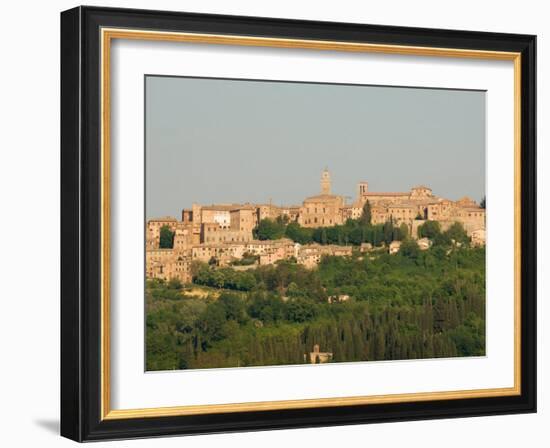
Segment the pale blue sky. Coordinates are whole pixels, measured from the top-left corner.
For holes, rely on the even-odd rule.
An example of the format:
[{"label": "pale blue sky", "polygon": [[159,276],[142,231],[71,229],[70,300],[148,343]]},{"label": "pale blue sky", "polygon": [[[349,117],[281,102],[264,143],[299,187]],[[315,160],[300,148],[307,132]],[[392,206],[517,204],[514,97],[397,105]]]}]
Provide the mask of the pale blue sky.
[{"label": "pale blue sky", "polygon": [[333,193],[355,198],[357,181],[367,180],[371,191],[406,191],[418,183],[430,186],[435,194],[452,199],[467,195],[479,201],[485,193],[485,92],[412,88],[206,79],[146,76],[146,218],[168,215],[179,217],[182,209],[190,207],[192,203],[268,202],[271,198],[274,204],[300,204],[304,197],[318,193],[321,170],[326,166],[331,172]]}]

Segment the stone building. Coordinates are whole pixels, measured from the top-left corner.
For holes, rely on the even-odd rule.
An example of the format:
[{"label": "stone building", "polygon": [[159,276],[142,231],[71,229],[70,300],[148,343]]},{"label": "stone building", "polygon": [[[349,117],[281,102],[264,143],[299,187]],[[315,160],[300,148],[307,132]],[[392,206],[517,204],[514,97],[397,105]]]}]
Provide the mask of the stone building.
[{"label": "stone building", "polygon": [[417,243],[420,250],[428,250],[432,245],[433,244],[431,240],[427,238],[421,238],[417,240]]},{"label": "stone building", "polygon": [[[191,282],[191,249],[194,244],[198,243],[198,237],[193,234],[193,227],[189,222],[179,221],[172,217],[165,217],[163,218],[148,220],[146,230],[146,250],[145,254],[146,262],[146,278],[156,278],[168,281],[172,279],[177,279],[184,283]],[[160,249],[160,229],[166,225],[174,234],[173,247]]]},{"label": "stone building", "polygon": [[401,245],[401,241],[392,241],[389,245],[389,254],[395,254],[400,251]]},{"label": "stone building", "polygon": [[314,344],[313,351],[303,357],[307,360],[308,359],[311,364],[315,364],[326,363],[331,362],[333,357],[333,352],[321,352],[319,344]]},{"label": "stone building", "polygon": [[297,253],[297,262],[305,267],[309,269],[315,268],[320,262],[323,256],[351,256],[353,250],[352,246],[327,245],[311,244],[300,246]]},{"label": "stone building", "polygon": [[198,244],[200,241],[199,235],[195,234],[193,231],[193,227],[191,223],[182,222],[178,222],[176,225],[174,232],[175,232],[174,237],[173,247],[175,251],[180,252],[190,249],[194,244]]},{"label": "stone building", "polygon": [[183,283],[187,283],[191,281],[191,256],[188,254],[178,253],[171,249],[151,249],[146,251],[146,277],[161,279],[167,281],[174,279],[178,279]]},{"label": "stone building", "polygon": [[321,194],[309,197],[304,200],[298,216],[298,223],[303,227],[326,227],[343,224],[344,220],[344,215],[343,210],[345,207],[345,202],[344,197],[331,194],[331,181],[329,172],[326,168],[322,173],[321,178]]},{"label": "stone building", "polygon": [[257,217],[256,208],[252,206],[239,206],[241,207],[230,209],[230,226],[231,230],[238,231],[247,232],[251,234],[254,228],[257,224]]},{"label": "stone building", "polygon": [[213,205],[200,208],[196,207],[192,214],[193,225],[195,229],[197,223],[198,225],[201,243],[223,243],[244,242],[252,240],[252,233],[254,228],[257,224],[257,211],[256,207],[249,205],[232,204],[230,205]]},{"label": "stone building", "polygon": [[149,220],[146,226],[146,247],[153,249],[159,247],[160,241],[160,231],[162,227],[167,226],[171,231],[175,231],[178,222],[176,218],[168,216]]},{"label": "stone building", "polygon": [[276,262],[286,260],[293,256],[294,250],[293,245],[288,247],[282,246],[275,246],[270,250],[264,253],[259,256],[259,264],[264,265],[275,264]]},{"label": "stone building", "polygon": [[[254,240],[250,241],[244,246],[247,253],[261,257],[266,256],[263,263],[260,257],[260,264],[269,264],[268,260],[271,258],[268,255],[277,253],[281,255],[285,258],[296,257],[298,252],[299,244],[286,238],[275,240]],[[274,262],[277,255],[273,255]]]},{"label": "stone building", "polygon": [[259,265],[272,264],[280,260],[288,259],[292,257],[296,257],[298,244],[289,239],[280,239],[278,240],[268,240],[264,241],[258,240],[252,240],[245,242],[211,243],[202,243],[192,248],[192,259],[204,262],[209,262],[212,258],[216,259],[218,265],[227,265],[231,262],[242,258],[246,255],[250,255],[259,256]]},{"label": "stone building", "polygon": [[[201,224],[207,224],[214,223],[218,224],[221,228],[226,228],[230,226],[230,212],[235,208],[235,204],[222,204],[219,205],[202,206],[200,210],[200,215],[198,216]],[[193,217],[195,218],[195,214]]]},{"label": "stone building", "polygon": [[208,263],[211,259],[215,259],[219,265],[223,266],[228,264],[232,261],[242,258],[245,253],[245,245],[242,243],[204,243],[194,246],[192,249],[192,260],[196,260]]},{"label": "stone building", "polygon": [[202,223],[201,230],[200,243],[223,243],[246,242],[252,240],[252,230],[240,230],[229,227],[222,227],[215,223]]},{"label": "stone building", "polygon": [[360,248],[360,253],[364,253],[369,252],[373,249],[373,245],[370,243],[361,243]]},{"label": "stone building", "polygon": [[486,230],[484,229],[479,229],[474,231],[473,230],[471,237],[471,241],[474,246],[484,246],[486,243]]},{"label": "stone building", "polygon": [[[302,246],[288,239],[261,241],[252,239],[254,229],[262,219],[276,219],[282,217],[288,222],[296,222],[307,228],[328,227],[344,224],[347,219],[358,219],[362,217],[365,204],[369,202],[371,210],[371,224],[381,224],[390,221],[397,225],[406,225],[412,237],[418,238],[418,228],[428,220],[438,221],[444,231],[456,222],[461,223],[475,245],[485,245],[485,210],[468,196],[455,201],[436,196],[429,187],[422,185],[416,186],[407,192],[372,192],[367,181],[358,182],[357,196],[353,203],[347,203],[343,196],[333,194],[330,172],[326,169],[321,173],[319,194],[304,199],[302,205],[287,206],[281,205],[243,203],[202,205],[194,203],[191,209],[182,209],[181,222],[170,216],[148,220],[146,227],[146,275],[150,278],[162,278],[168,280],[173,277],[185,282],[191,280],[190,264],[192,260],[208,262],[214,257],[219,265],[226,265],[248,254],[258,256],[258,264],[271,264],[294,257],[298,263],[308,268],[316,268],[324,255],[341,256],[352,256],[352,246],[344,246],[310,244]],[[160,229],[165,226],[175,233],[173,249],[159,249]],[[392,242],[389,248],[390,254],[399,251],[400,242]],[[423,250],[429,248],[430,242],[420,238],[419,247]],[[368,246],[361,246],[361,253],[370,250]]]},{"label": "stone building", "polygon": [[319,227],[326,227],[344,224],[342,210],[344,203],[343,198],[339,196],[322,194],[314,196],[305,199],[301,208],[298,221],[301,226],[314,228]]},{"label": "stone building", "polygon": [[485,228],[485,209],[481,208],[475,201],[466,197],[453,201],[435,196],[430,188],[422,185],[414,187],[408,192],[393,193],[389,192],[369,192],[367,182],[360,182],[358,189],[359,195],[353,206],[355,210],[361,209],[361,215],[364,204],[368,201],[371,207],[371,224],[382,224],[391,220],[395,225],[406,224],[412,237],[416,238],[418,234],[418,227],[428,220],[438,221],[444,231],[456,222],[461,223],[470,237],[474,231]]}]

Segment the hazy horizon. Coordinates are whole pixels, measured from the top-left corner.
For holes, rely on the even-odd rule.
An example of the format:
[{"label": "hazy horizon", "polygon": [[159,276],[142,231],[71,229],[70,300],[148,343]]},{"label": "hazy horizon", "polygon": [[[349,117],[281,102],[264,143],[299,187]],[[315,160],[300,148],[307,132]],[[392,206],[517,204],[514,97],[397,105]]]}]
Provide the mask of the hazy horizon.
[{"label": "hazy horizon", "polygon": [[190,208],[192,203],[268,203],[271,199],[274,205],[300,205],[305,197],[318,194],[321,172],[326,166],[331,173],[333,193],[348,197],[350,202],[355,199],[357,182],[368,181],[370,191],[409,191],[414,185],[423,184],[430,187],[435,195],[455,200],[467,195],[479,202],[485,194],[485,92],[414,88],[278,82],[146,76],[146,217],[173,216],[179,218],[183,208]]}]

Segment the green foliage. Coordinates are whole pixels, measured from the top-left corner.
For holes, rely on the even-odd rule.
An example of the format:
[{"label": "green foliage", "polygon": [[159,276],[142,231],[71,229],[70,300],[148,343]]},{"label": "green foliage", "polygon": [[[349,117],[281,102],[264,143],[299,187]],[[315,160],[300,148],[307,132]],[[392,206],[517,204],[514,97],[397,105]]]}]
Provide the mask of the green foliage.
[{"label": "green foliage", "polygon": [[258,255],[254,255],[249,253],[244,253],[242,257],[232,262],[231,264],[235,266],[249,266],[253,265],[257,263],[260,257]]},{"label": "green foliage", "polygon": [[402,241],[406,240],[407,239],[409,235],[409,231],[408,226],[404,223],[403,223],[398,227],[394,227],[393,232],[393,240]]},{"label": "green foliage", "polygon": [[485,321],[477,316],[475,313],[469,313],[463,324],[456,326],[450,333],[450,338],[454,343],[460,356],[485,356]]},{"label": "green foliage", "polygon": [[461,245],[469,245],[470,239],[462,224],[457,222],[453,223],[446,231],[442,232],[441,227],[439,222],[430,220],[419,226],[418,231],[419,237],[425,237],[431,239],[436,246],[444,246]]},{"label": "green foliage", "polygon": [[480,207],[484,209],[486,209],[486,196],[483,196],[483,197],[480,202]]},{"label": "green foliage", "polygon": [[279,215],[275,220],[276,223],[283,226],[286,226],[289,222],[290,221],[288,215]]},{"label": "green foliage", "polygon": [[402,242],[398,253],[402,256],[413,259],[417,259],[420,254],[420,250],[418,245],[416,241],[412,239],[408,239]]},{"label": "green foliage", "polygon": [[421,238],[425,238],[434,239],[441,235],[441,227],[439,222],[430,220],[423,224],[418,227],[418,236]]},{"label": "green foliage", "polygon": [[177,290],[181,290],[183,286],[182,282],[178,279],[177,278],[173,278],[169,280],[168,285],[169,288]]},{"label": "green foliage", "polygon": [[317,312],[316,305],[313,303],[304,299],[297,299],[287,303],[285,307],[286,312],[285,316],[287,321],[300,323],[312,320],[316,316]]},{"label": "green foliage", "polygon": [[182,299],[181,292],[181,288],[176,288],[177,284],[171,281],[167,283],[162,280],[158,279],[147,280],[146,288],[148,295],[155,299],[178,300]]},{"label": "green foliage", "polygon": [[249,300],[248,312],[251,317],[258,319],[265,324],[276,323],[282,321],[285,315],[284,303],[281,297],[275,294],[263,293],[254,293]]},{"label": "green foliage", "polygon": [[393,223],[390,221],[386,221],[383,225],[382,227],[383,237],[384,242],[387,244],[391,243],[393,241],[394,229]]},{"label": "green foliage", "polygon": [[[192,270],[194,284],[218,289],[217,297],[195,298],[182,295],[181,291],[160,280],[148,280],[146,287],[146,342],[148,370],[296,364],[304,364],[304,354],[309,354],[315,344],[319,344],[322,351],[333,352],[333,362],[428,358],[483,355],[485,351],[485,248],[477,248],[437,245],[425,251],[418,251],[414,241],[404,238],[398,256],[374,251],[370,257],[323,257],[317,270],[308,270],[294,263],[261,266],[245,271],[223,268],[211,267],[204,263],[193,263]],[[366,228],[352,220],[340,227],[346,231]],[[336,297],[349,296],[349,301],[328,303],[328,296]],[[383,238],[382,226],[369,226],[369,232],[378,231]],[[461,237],[460,228],[455,228],[449,233],[454,237]],[[440,238],[452,238],[447,232],[442,232]],[[337,237],[327,231],[327,238]]]},{"label": "green foliage", "polygon": [[210,346],[214,342],[222,340],[226,337],[225,328],[227,321],[226,313],[222,302],[213,302],[207,306],[206,310],[200,315],[197,322],[197,326],[200,331],[202,337],[201,340],[203,349]]},{"label": "green foliage", "polygon": [[295,242],[302,244],[310,244],[313,240],[313,229],[309,228],[305,228],[301,227],[298,223],[292,222],[287,225],[285,232],[285,236]]},{"label": "green foliage", "polygon": [[248,319],[245,309],[245,304],[238,295],[229,293],[224,293],[219,296],[218,301],[223,307],[225,312],[225,316],[227,320],[234,320],[241,324],[245,323]]},{"label": "green foliage", "polygon": [[170,226],[165,225],[161,227],[160,231],[160,235],[159,248],[163,249],[166,248],[168,249],[173,247],[174,238],[175,232],[171,231],[169,227]]},{"label": "green foliage", "polygon": [[206,307],[205,301],[192,299],[175,301],[159,297],[153,298],[148,288],[146,296],[146,346],[147,352],[146,363],[147,370],[165,370],[184,369],[189,367],[188,361],[194,357],[196,338],[196,327],[198,319]]},{"label": "green foliage", "polygon": [[372,217],[371,206],[369,201],[367,200],[363,207],[362,214],[360,220],[363,225],[370,225],[371,223]]},{"label": "green foliage", "polygon": [[370,224],[370,205],[367,200],[362,218],[357,220],[348,219],[344,225],[336,225],[328,227],[310,228],[305,228],[296,222],[289,222],[286,216],[277,218],[276,220],[266,219],[261,220],[259,224],[254,230],[254,237],[263,240],[271,240],[286,237],[297,243],[306,244],[317,243],[323,245],[331,244],[342,245],[353,245],[358,246],[365,242],[377,247],[395,240],[402,241],[409,237],[408,226],[404,223],[398,226],[391,221],[381,224],[374,225]]},{"label": "green foliage", "polygon": [[286,227],[283,219],[272,220],[268,218],[261,220],[258,225],[254,230],[254,234],[257,239],[262,240],[273,240],[282,238],[284,236]]},{"label": "green foliage", "polygon": [[193,282],[200,285],[209,286],[215,288],[221,288],[242,291],[251,291],[256,285],[256,280],[253,274],[248,271],[237,271],[231,268],[226,268],[216,269],[205,265],[197,270],[193,277]]},{"label": "green foliage", "polygon": [[457,222],[454,222],[445,233],[446,237],[451,240],[451,242],[463,244],[469,244],[470,240],[462,224]]}]

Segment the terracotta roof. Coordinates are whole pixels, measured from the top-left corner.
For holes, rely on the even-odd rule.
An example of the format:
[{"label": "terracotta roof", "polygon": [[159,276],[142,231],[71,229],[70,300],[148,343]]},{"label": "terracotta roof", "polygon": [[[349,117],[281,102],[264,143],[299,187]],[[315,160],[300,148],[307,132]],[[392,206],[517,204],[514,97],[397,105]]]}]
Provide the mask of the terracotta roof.
[{"label": "terracotta roof", "polygon": [[169,216],[163,216],[165,217],[153,218],[148,220],[148,222],[162,222],[171,221],[169,222],[177,221],[177,219],[173,217]]},{"label": "terracotta roof", "polygon": [[460,207],[459,209],[464,211],[477,212],[484,211],[486,210],[480,207],[474,206],[476,207]]},{"label": "terracotta roof", "polygon": [[364,193],[364,196],[408,196],[411,194],[408,192],[368,192]]},{"label": "terracotta roof", "polygon": [[412,209],[412,208],[416,209],[417,207],[417,205],[409,202],[402,202],[400,203],[390,204],[386,207],[389,209],[396,208],[407,208]]},{"label": "terracotta roof", "polygon": [[341,199],[341,196],[329,194],[319,194],[321,195],[317,195],[305,198],[304,201],[317,200],[330,200]]},{"label": "terracotta roof", "polygon": [[245,209],[254,209],[255,207],[251,204],[211,204],[213,205],[202,206],[203,211],[204,210],[225,211],[229,211]]}]

